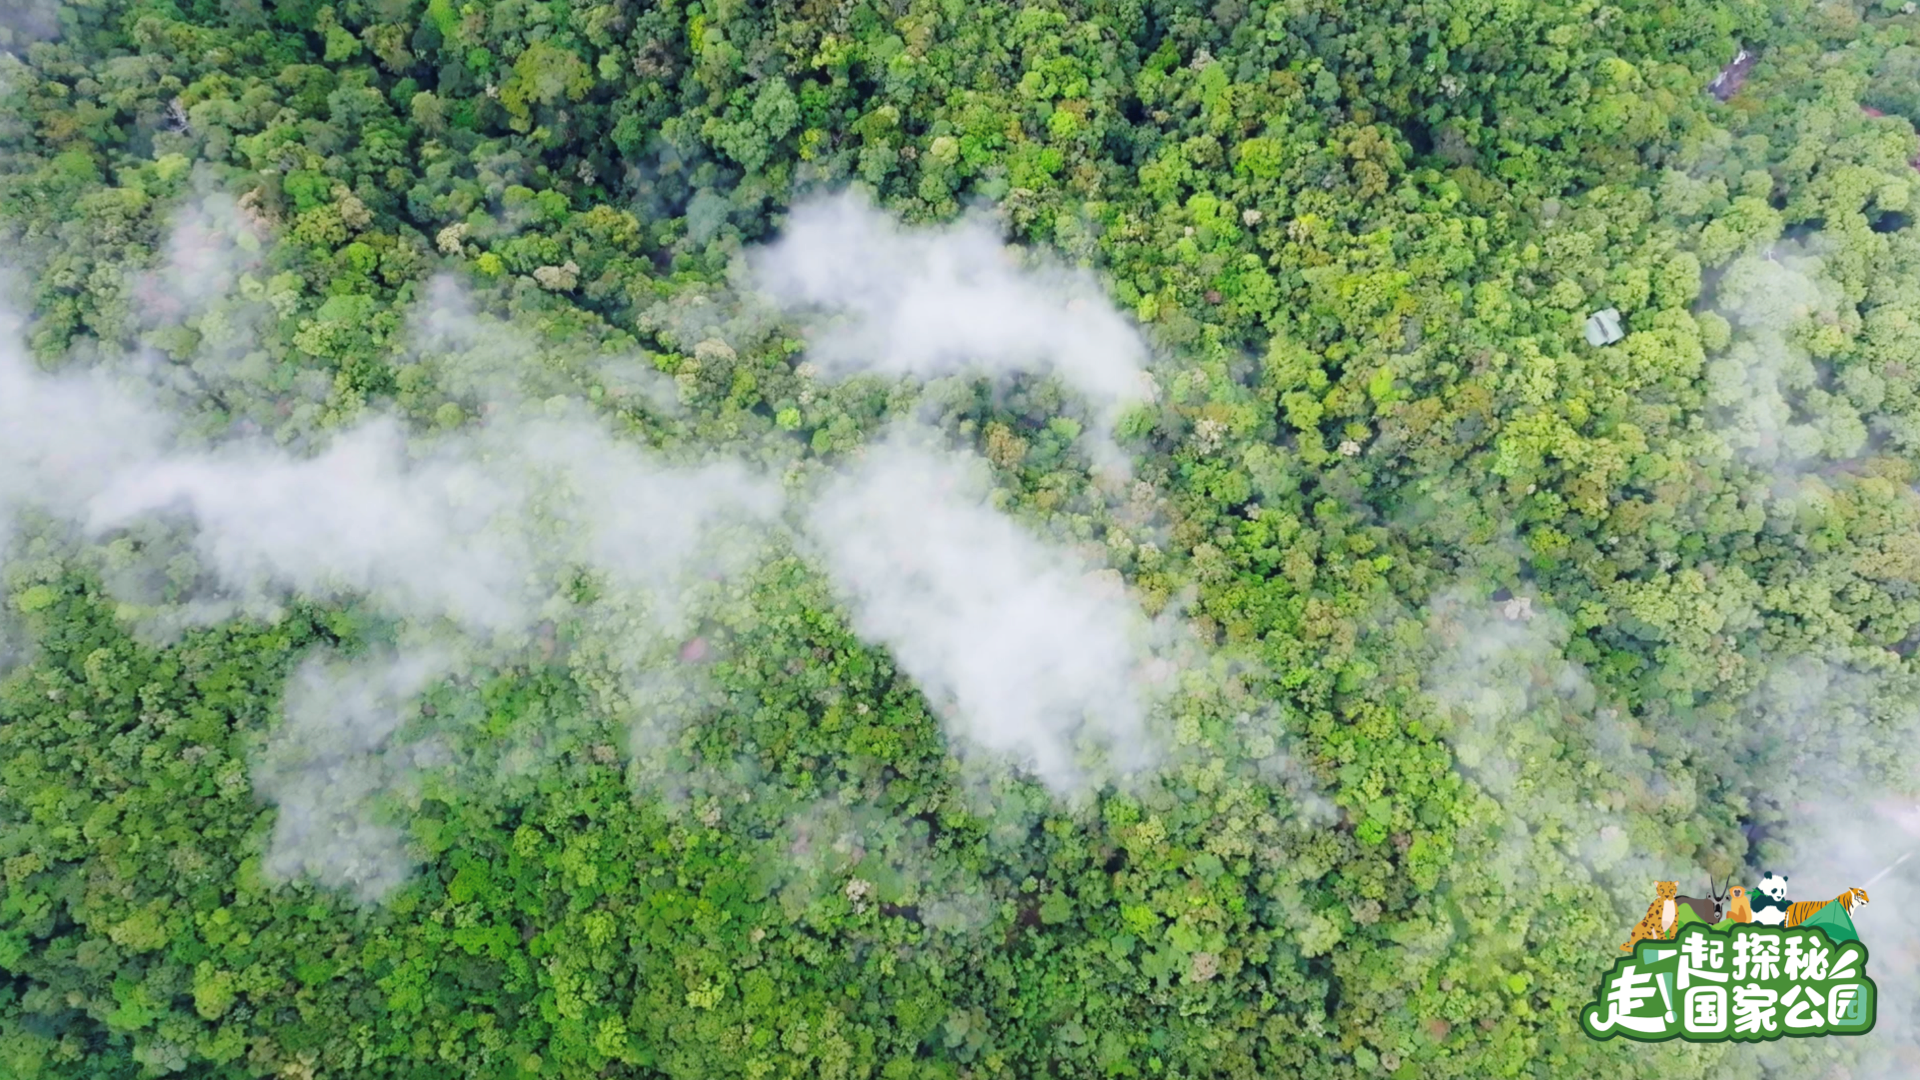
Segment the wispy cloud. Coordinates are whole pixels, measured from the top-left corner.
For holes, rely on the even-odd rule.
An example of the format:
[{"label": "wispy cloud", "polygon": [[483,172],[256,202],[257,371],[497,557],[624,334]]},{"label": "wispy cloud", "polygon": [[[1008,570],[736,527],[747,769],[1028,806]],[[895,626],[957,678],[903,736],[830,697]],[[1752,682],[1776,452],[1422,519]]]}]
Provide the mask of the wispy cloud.
[{"label": "wispy cloud", "polygon": [[1620,712],[1601,699],[1584,668],[1564,655],[1571,629],[1567,619],[1530,595],[1494,603],[1475,590],[1457,587],[1434,596],[1427,610],[1428,631],[1437,650],[1426,669],[1422,686],[1459,768],[1497,803],[1505,819],[1500,850],[1480,868],[1514,885],[1543,885],[1557,877],[1591,878],[1612,890],[1625,908],[1650,891],[1652,880],[1690,877],[1683,863],[1662,853],[1635,849],[1631,815],[1611,805],[1615,798],[1646,813],[1686,800],[1686,794],[1634,741]]},{"label": "wispy cloud", "polygon": [[[47,375],[23,354],[15,321],[0,338],[0,529],[31,507],[102,542],[133,531],[145,541],[181,537],[198,566],[185,576],[200,589],[170,608],[174,620],[211,621],[242,611],[269,616],[291,596],[346,602],[411,625],[418,642],[369,675],[319,667],[301,676],[261,791],[288,807],[290,825],[274,838],[276,866],[312,868],[322,881],[347,881],[369,896],[394,881],[394,838],[386,827],[297,824],[318,777],[335,777],[331,806],[355,821],[364,792],[395,777],[403,747],[367,757],[366,740],[391,734],[383,719],[403,708],[428,665],[415,648],[458,649],[473,663],[502,663],[537,645],[538,627],[575,607],[566,592],[581,573],[595,576],[612,617],[603,629],[634,656],[679,631],[689,590],[750,564],[784,503],[780,485],[735,460],[672,459],[617,437],[581,404],[509,401],[488,420],[448,434],[411,434],[395,418],[377,417],[338,432],[310,454],[296,454],[261,438],[230,438],[204,448],[181,446],[149,383],[97,373]],[[302,771],[299,756],[331,745],[327,737],[361,749]],[[339,732],[322,738],[330,701],[336,701]],[[360,863],[325,847],[338,833]],[[154,595],[128,597],[153,606]]]},{"label": "wispy cloud", "polygon": [[943,228],[908,228],[853,194],[796,205],[776,241],[749,255],[751,285],[785,311],[812,315],[808,357],[831,377],[867,371],[926,380],[956,374],[1001,377],[1018,374],[1052,375],[1084,397],[1102,428],[1107,430],[1124,406],[1150,398],[1146,346],[1132,324],[1109,304],[1089,274],[1047,264],[1027,266],[984,217],[973,217]]},{"label": "wispy cloud", "polygon": [[860,462],[831,482],[808,511],[808,530],[862,637],[887,648],[916,682],[957,736],[976,747],[1026,760],[1051,786],[1070,789],[1084,778],[1078,752],[1084,743],[1099,747],[1120,770],[1142,767],[1155,756],[1146,720],[1150,704],[1170,687],[1171,664],[1153,653],[1155,629],[1116,574],[1090,565],[1037,537],[991,505],[982,461],[932,450],[898,433],[866,449]]},{"label": "wispy cloud", "polygon": [[1714,304],[1736,330],[1728,348],[1706,365],[1706,389],[1709,402],[1720,410],[1722,422],[1718,430],[1729,446],[1752,462],[1784,476],[1821,458],[1844,459],[1857,454],[1867,442],[1867,428],[1845,397],[1822,389],[1812,344],[1817,344],[1844,321],[1859,318],[1825,270],[1819,242],[1807,245],[1781,242],[1765,253],[1742,255],[1729,266],[1714,290]]},{"label": "wispy cloud", "polygon": [[[273,869],[379,897],[405,877],[408,861],[397,822],[370,817],[380,795],[406,786],[431,747],[402,734],[415,697],[450,665],[506,663],[554,647],[555,623],[570,622],[579,640],[567,662],[606,710],[644,728],[712,706],[697,670],[675,656],[715,584],[790,542],[818,555],[865,641],[888,650],[920,685],[963,753],[1021,761],[1058,793],[1150,766],[1162,757],[1148,717],[1177,682],[1176,611],[1150,620],[1117,574],[1020,524],[993,501],[983,461],[892,436],[868,448],[789,516],[782,483],[734,455],[655,451],[618,434],[581,399],[577,375],[628,374],[634,391],[668,410],[667,380],[598,356],[556,354],[481,311],[451,278],[432,282],[407,323],[404,357],[434,366],[434,382],[472,405],[457,424],[416,431],[375,404],[363,422],[315,435],[296,450],[242,430],[186,439],[174,407],[197,383],[166,391],[136,371],[49,376],[24,355],[17,321],[0,333],[0,528],[28,506],[49,512],[87,540],[118,545],[116,587],[152,620],[203,623],[241,612],[273,618],[291,597],[347,603],[394,623],[401,646],[359,661],[314,657],[288,688],[286,720],[257,764],[259,788],[286,816],[269,852]],[[846,198],[800,208],[783,238],[751,259],[753,281],[787,310],[821,318],[811,357],[823,369],[928,378],[957,373],[1056,375],[1105,419],[1144,391],[1145,347],[1083,275],[1055,268],[1023,269],[984,221],[931,230],[901,228],[872,208]],[[177,218],[164,268],[139,280],[143,317],[155,326],[222,318],[259,266],[256,223],[225,196],[204,193]],[[773,325],[766,308],[729,301],[687,316],[703,336]],[[135,588],[142,576],[168,579],[173,596]],[[694,351],[732,349],[719,337],[701,336]],[[234,346],[247,353],[249,326],[236,324]]]},{"label": "wispy cloud", "polygon": [[419,713],[415,695],[451,670],[453,656],[434,650],[350,660],[328,656],[310,656],[288,683],[282,724],[252,766],[255,791],[278,807],[264,870],[280,882],[307,876],[325,886],[350,888],[362,901],[377,901],[406,880],[415,862],[408,853],[404,820],[381,816],[381,799],[404,790],[412,781],[415,768],[432,760],[435,743],[397,741],[396,732]]}]

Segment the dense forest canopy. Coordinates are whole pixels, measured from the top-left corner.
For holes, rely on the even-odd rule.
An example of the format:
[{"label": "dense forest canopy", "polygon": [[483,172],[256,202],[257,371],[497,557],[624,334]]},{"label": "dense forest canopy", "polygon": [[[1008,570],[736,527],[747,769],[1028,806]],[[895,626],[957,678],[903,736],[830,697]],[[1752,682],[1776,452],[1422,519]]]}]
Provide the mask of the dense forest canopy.
[{"label": "dense forest canopy", "polygon": [[[1877,880],[1856,919],[1882,990],[1874,1034],[1747,1047],[1595,1043],[1576,1018],[1659,881],[1790,872],[1798,900],[1862,885],[1920,843],[1920,13],[1890,0],[1531,2],[742,0],[0,0],[0,1075],[15,1077],[1299,1078],[1909,1076],[1920,1063],[1914,861]],[[1625,338],[1591,346],[1585,320],[1615,309]]]}]

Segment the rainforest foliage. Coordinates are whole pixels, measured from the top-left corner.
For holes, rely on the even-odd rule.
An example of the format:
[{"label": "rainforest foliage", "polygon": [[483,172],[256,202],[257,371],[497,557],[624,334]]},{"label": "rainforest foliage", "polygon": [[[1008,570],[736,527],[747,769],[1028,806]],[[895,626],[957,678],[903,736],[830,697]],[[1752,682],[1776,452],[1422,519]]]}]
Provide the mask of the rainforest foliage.
[{"label": "rainforest foliage", "polygon": [[[338,595],[142,636],[111,582],[127,545],[80,539],[27,512],[7,539],[0,724],[0,1076],[814,1078],[1711,1076],[1733,1067],[1724,1048],[1595,1044],[1576,1016],[1646,901],[1652,874],[1602,880],[1635,860],[1705,876],[1757,869],[1823,788],[1795,754],[1813,744],[1869,782],[1913,773],[1912,745],[1895,739],[1920,637],[1920,177],[1920,16],[1896,4],[1778,0],[1415,0],[1035,0],[498,0],[83,0],[0,5],[0,242],[32,359],[47,373],[150,357],[152,391],[203,441],[246,431],[303,454],[376,411],[425,431],[461,430],[491,407],[459,359],[420,345],[413,313],[450,274],[480,320],[524,346],[515,379],[656,449],[720,447],[779,467],[832,469],[916,405],[892,380],[812,378],[800,336],[773,327],[696,340],[677,313],[730,302],[734,266],[808,193],[856,187],[901,221],[932,225],[988,205],[1019,247],[1089,269],[1150,344],[1162,393],[1118,428],[1157,531],[1133,531],[1095,490],[1082,434],[1046,381],[947,395],[942,424],[990,458],[1006,511],[1115,569],[1154,612],[1173,606],[1226,672],[1178,724],[1175,753],[1152,783],[1068,800],[1016,771],[979,784],[958,766],[934,705],[849,623],[802,552],[751,569],[682,654],[707,683],[663,744],[642,754],[608,700],[592,619],[556,618],[524,660],[435,682],[415,714],[464,764],[380,796],[419,869],[377,903],[262,864],[278,809],[254,791],[258,756],[303,656],[380,649],[393,627]],[[227,290],[174,319],[142,295],[186,216],[220,196],[260,239]],[[654,413],[595,364],[616,353],[668,378],[683,409]],[[1598,308],[1617,308],[1628,337],[1596,350],[1581,325]],[[1705,88],[1743,46],[1759,58],[1725,102]]]}]

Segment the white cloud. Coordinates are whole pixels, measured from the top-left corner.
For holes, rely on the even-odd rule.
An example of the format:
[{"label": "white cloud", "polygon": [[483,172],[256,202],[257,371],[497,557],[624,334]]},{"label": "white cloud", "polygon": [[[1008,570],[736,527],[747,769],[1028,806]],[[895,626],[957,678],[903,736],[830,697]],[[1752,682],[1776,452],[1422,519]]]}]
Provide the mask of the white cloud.
[{"label": "white cloud", "polygon": [[[56,39],[61,31],[57,0],[11,0],[0,8],[0,54],[24,52],[26,47],[36,41]],[[5,90],[4,73],[0,73],[0,90]]]},{"label": "white cloud", "polygon": [[613,401],[643,403],[651,413],[664,416],[683,414],[672,379],[633,354],[604,355],[594,343],[581,347],[537,340],[514,324],[479,308],[466,288],[450,273],[431,278],[409,316],[407,328],[407,362],[427,365],[432,386],[471,408],[497,408],[583,393],[589,385],[598,384]]},{"label": "white cloud", "polygon": [[[18,324],[0,328],[0,529],[20,508],[38,506],[100,541],[135,532],[151,549],[120,556],[131,568],[193,586],[163,616],[205,622],[242,609],[267,614],[293,596],[346,602],[399,621],[408,650],[353,662],[313,659],[288,688],[286,722],[255,769],[261,792],[282,807],[269,869],[381,896],[408,873],[400,826],[370,816],[379,795],[403,789],[431,744],[396,741],[418,691],[446,672],[449,655],[481,665],[519,658],[559,618],[576,617],[589,642],[568,660],[603,705],[625,696],[638,712],[663,683],[698,679],[669,669],[694,596],[756,560],[783,533],[781,484],[736,459],[673,457],[622,439],[567,394],[582,371],[630,375],[631,389],[663,404],[666,380],[583,356],[551,356],[471,305],[455,284],[437,280],[413,314],[411,348],[455,394],[480,399],[483,420],[429,436],[382,416],[311,439],[299,453],[254,436],[187,445],[161,387],[144,379],[37,372],[18,345]],[[852,470],[827,482],[804,525],[866,640],[889,649],[926,693],[960,745],[1025,760],[1056,791],[1078,788],[1093,775],[1141,768],[1159,757],[1146,718],[1172,684],[1166,627],[1146,617],[1119,577],[1045,542],[989,503],[982,463],[914,447],[898,436],[871,448]],[[845,198],[797,210],[788,234],[756,260],[757,281],[783,304],[832,312],[816,341],[814,361],[834,372],[865,370],[922,378],[965,372],[1054,374],[1083,394],[1103,419],[1143,391],[1145,347],[1081,274],[1018,268],[993,232],[977,220],[944,230],[902,230],[866,206]],[[206,195],[177,219],[165,269],[141,279],[149,319],[165,322],[243,315],[246,272],[257,269],[251,224],[235,202]],[[594,577],[599,598],[582,610],[569,592],[579,571]],[[764,321],[763,309],[728,316],[743,334]],[[177,536],[194,558],[159,550]]]},{"label": "white cloud", "polygon": [[432,742],[395,742],[397,729],[419,714],[415,695],[451,669],[452,655],[428,651],[351,660],[328,656],[309,657],[287,684],[284,720],[252,765],[255,791],[277,804],[278,812],[263,869],[279,882],[307,876],[326,886],[351,888],[362,901],[376,901],[404,882],[413,869],[403,826],[380,815],[378,800],[409,786],[414,768],[432,756]]},{"label": "white cloud", "polygon": [[1633,850],[1630,815],[1605,805],[1609,795],[1678,812],[1690,809],[1691,792],[1667,777],[1645,751],[1638,748],[1616,710],[1601,701],[1584,668],[1563,655],[1572,630],[1566,618],[1532,596],[1496,604],[1472,589],[1455,588],[1434,596],[1427,611],[1428,630],[1440,650],[1425,670],[1423,688],[1434,708],[1434,719],[1461,769],[1499,805],[1504,821],[1498,833],[1499,850],[1486,853],[1477,868],[1509,885],[1541,885],[1558,877],[1593,875],[1628,907],[1650,893],[1653,880],[1680,878],[1686,890],[1691,869],[1662,853]]},{"label": "white cloud", "polygon": [[212,188],[209,176],[196,177],[203,190],[195,201],[185,204],[173,214],[162,265],[135,276],[132,293],[144,316],[154,324],[181,321],[204,314],[212,304],[233,294],[241,275],[262,267],[262,227],[232,196]]},{"label": "white cloud", "polygon": [[941,455],[895,435],[865,451],[860,463],[828,485],[808,513],[808,530],[861,636],[890,650],[956,735],[979,748],[1024,759],[1055,789],[1074,788],[1085,778],[1078,744],[1100,744],[1120,769],[1141,768],[1155,755],[1145,718],[1171,667],[1157,660],[1150,645],[1155,629],[1112,571],[1101,572],[1041,540],[989,504],[983,466],[978,460]]},{"label": "white cloud", "polygon": [[23,349],[20,321],[0,312],[0,540],[14,513],[29,503],[70,515],[130,465],[158,456],[170,427],[129,389],[97,371],[55,375],[41,371]]},{"label": "white cloud", "polygon": [[1727,350],[1706,364],[1707,399],[1722,411],[1720,434],[1731,448],[1753,462],[1785,474],[1823,456],[1840,460],[1857,454],[1867,442],[1867,428],[1845,397],[1821,391],[1815,359],[1803,341],[1808,326],[1838,323],[1854,311],[1814,250],[1783,243],[1765,255],[1744,255],[1731,264],[1715,289],[1715,303],[1738,331]]},{"label": "white cloud", "polygon": [[370,593],[376,604],[404,615],[450,618],[472,629],[503,630],[527,621],[535,599],[526,592],[532,556],[510,519],[519,510],[525,489],[459,455],[443,454],[413,460],[399,425],[381,419],[343,433],[321,453],[305,460],[259,443],[225,447],[203,454],[166,456],[123,469],[89,506],[88,526],[98,534],[157,511],[183,509],[197,525],[197,545],[226,587],[248,597],[287,592],[339,600]]},{"label": "white cloud", "polygon": [[927,380],[954,374],[1051,374],[1086,397],[1102,426],[1110,426],[1123,406],[1148,398],[1147,349],[1132,324],[1107,302],[1088,273],[1056,267],[1026,268],[987,222],[977,216],[943,228],[905,228],[857,196],[848,194],[795,206],[779,239],[750,255],[751,284],[783,309],[816,314],[808,357],[830,376],[869,372]]},{"label": "white cloud", "polygon": [[[505,662],[531,647],[541,625],[573,607],[565,590],[580,570],[600,576],[606,611],[599,629],[617,641],[617,675],[639,677],[635,660],[679,630],[688,593],[751,563],[784,501],[779,485],[737,461],[678,461],[619,439],[578,403],[510,401],[483,425],[439,436],[410,436],[396,420],[379,417],[340,432],[307,456],[259,439],[233,439],[200,450],[180,447],[148,384],[118,384],[99,372],[54,376],[35,369],[20,347],[17,321],[0,328],[0,530],[24,509],[37,508],[102,540],[129,529],[146,542],[171,536],[151,526],[157,517],[175,523],[200,565],[182,576],[203,589],[161,614],[173,622],[221,619],[239,608],[267,614],[291,596],[358,603],[482,664]],[[373,750],[422,678],[416,658],[364,672],[323,665],[303,673],[289,697],[288,735],[276,743],[261,788],[290,815],[275,844],[283,867],[374,894],[389,888],[399,865],[392,829],[362,821],[365,801],[405,772],[394,764],[422,747]],[[179,576],[172,558],[122,554],[122,568]],[[343,817],[313,824],[322,801]],[[108,577],[132,588],[138,572]]]}]

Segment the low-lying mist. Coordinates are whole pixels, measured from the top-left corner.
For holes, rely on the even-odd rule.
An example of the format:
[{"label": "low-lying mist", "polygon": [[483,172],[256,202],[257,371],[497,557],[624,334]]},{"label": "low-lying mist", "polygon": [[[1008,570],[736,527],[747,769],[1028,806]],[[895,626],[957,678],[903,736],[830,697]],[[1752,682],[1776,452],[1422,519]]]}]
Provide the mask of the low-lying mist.
[{"label": "low-lying mist", "polygon": [[[352,605],[393,627],[379,652],[312,656],[288,684],[283,719],[253,762],[256,791],[280,808],[265,867],[379,899],[407,878],[405,819],[377,809],[445,755],[441,737],[404,735],[428,687],[465,669],[512,663],[547,648],[558,624],[602,640],[580,655],[632,689],[623,699],[637,740],[659,740],[661,718],[639,704],[664,683],[699,677],[673,657],[715,587],[782,549],[812,553],[866,641],[891,653],[924,693],[959,751],[1026,768],[1057,793],[1150,767],[1160,756],[1147,717],[1172,688],[1171,623],[1149,619],[1120,578],[995,508],[983,460],[903,429],[860,450],[843,469],[790,467],[784,478],[729,448],[661,450],[634,440],[580,397],[545,394],[537,343],[478,311],[451,277],[424,289],[399,347],[409,362],[432,364],[480,409],[453,429],[418,429],[377,401],[358,418],[288,446],[247,426],[189,431],[177,409],[196,385],[150,357],[49,374],[27,356],[18,319],[0,329],[0,530],[24,512],[47,516],[72,542],[120,545],[106,582],[139,632],[163,640],[183,627],[237,617],[277,619],[292,599]],[[1144,387],[1145,346],[1082,276],[1055,269],[1026,270],[981,220],[946,229],[908,229],[849,196],[797,207],[783,237],[745,260],[761,293],[810,328],[808,359],[831,375],[867,371],[916,379],[955,373],[1055,375],[1106,419]],[[197,325],[259,289],[257,224],[225,196],[204,193],[179,216],[161,268],[136,276],[144,326]],[[186,362],[211,383],[252,378],[231,333]],[[637,374],[640,404],[668,416],[680,408],[662,376]]]}]

